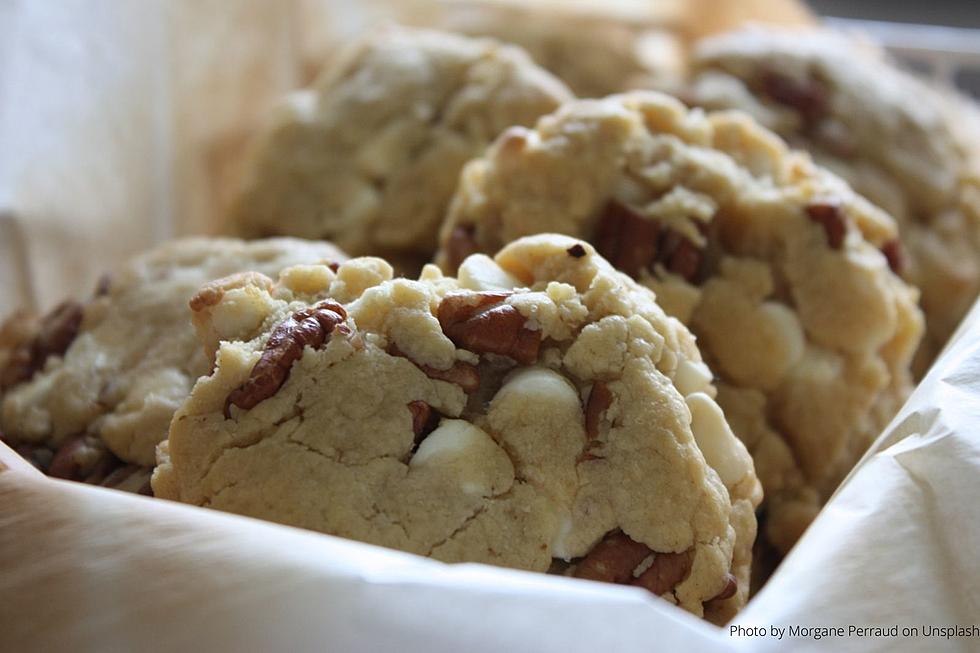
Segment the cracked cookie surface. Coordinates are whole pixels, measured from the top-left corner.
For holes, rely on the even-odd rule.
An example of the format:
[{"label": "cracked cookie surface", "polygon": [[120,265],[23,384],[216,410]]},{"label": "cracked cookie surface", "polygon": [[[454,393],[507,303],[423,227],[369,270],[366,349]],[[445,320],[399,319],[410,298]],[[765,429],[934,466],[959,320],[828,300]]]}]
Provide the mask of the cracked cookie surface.
[{"label": "cracked cookie surface", "polygon": [[742,114],[689,111],[671,97],[651,92],[572,102],[539,121],[535,130],[513,128],[501,136],[484,157],[467,164],[443,232],[438,261],[449,271],[466,252],[495,252],[504,242],[535,232],[559,232],[590,240],[610,262],[656,292],[660,306],[691,328],[708,365],[720,376],[718,401],[752,455],[765,490],[768,538],[785,553],[825,500],[901,404],[911,387],[909,364],[923,327],[915,292],[891,271],[886,251],[896,243],[894,221],[832,176]]},{"label": "cracked cookie surface", "polygon": [[370,35],[330,65],[312,87],[289,96],[256,147],[249,175],[228,216],[227,227],[233,234],[247,237],[281,235],[330,239],[351,254],[386,255],[401,263],[402,259],[428,260],[435,248],[435,236],[462,166],[505,128],[517,124],[529,124],[572,96],[562,83],[534,64],[521,49],[486,39],[473,39],[435,31],[389,28]]},{"label": "cracked cookie surface", "polygon": [[709,109],[738,109],[746,112],[847,180],[857,191],[890,213],[897,221],[906,255],[892,255],[903,265],[902,276],[919,288],[928,329],[915,368],[922,374],[975,300],[980,286],[980,113],[966,99],[930,85],[899,69],[874,45],[825,30],[785,31],[756,28],[705,40],[696,51],[692,61],[693,73],[685,98]]},{"label": "cracked cookie surface", "polygon": [[[493,259],[477,254],[463,263],[457,278],[444,277],[435,266],[425,266],[418,281],[391,278],[392,268],[379,258],[352,259],[335,269],[313,265],[284,271],[277,284],[262,278],[230,291],[194,320],[216,363],[212,375],[200,379],[172,422],[168,440],[159,447],[153,486],[156,495],[409,551],[450,562],[471,561],[643,586],[690,611],[724,622],[745,602],[760,487],[747,451],[732,433],[714,399],[715,388],[688,330],[656,306],[652,293],[616,271],[587,244],[567,237],[542,235],[513,242]],[[251,329],[226,328],[249,322]]]},{"label": "cracked cookie surface", "polygon": [[[28,321],[16,315],[0,333],[0,381],[0,429],[8,442],[48,472],[54,456],[67,457],[60,477],[101,482],[113,467],[130,464],[145,468],[155,463],[155,445],[165,438],[171,417],[190,390],[197,377],[208,372],[209,363],[196,336],[188,303],[202,285],[223,276],[248,270],[277,274],[282,268],[299,264],[342,260],[347,257],[330,244],[287,239],[246,242],[232,239],[193,238],[170,242],[137,257],[101,281],[94,296],[85,302],[67,301],[43,317]],[[221,286],[211,286],[212,298]]]}]

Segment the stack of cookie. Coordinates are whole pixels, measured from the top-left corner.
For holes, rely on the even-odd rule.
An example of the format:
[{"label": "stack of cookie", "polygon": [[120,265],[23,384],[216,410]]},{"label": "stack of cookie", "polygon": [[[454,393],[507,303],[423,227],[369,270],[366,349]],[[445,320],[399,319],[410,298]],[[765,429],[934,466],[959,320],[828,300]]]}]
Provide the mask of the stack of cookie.
[{"label": "stack of cookie", "polygon": [[[669,82],[680,97],[629,87],[664,79],[654,69],[584,76],[571,60],[549,61],[550,74],[515,44],[437,31],[389,27],[369,35],[334,58],[312,86],[288,97],[255,142],[246,179],[224,221],[227,237],[166,243],[105,278],[87,302],[66,302],[44,317],[17,315],[0,330],[0,429],[6,442],[48,474],[293,525],[454,562],[471,561],[636,586],[720,624],[748,600],[754,549],[785,554],[912,390],[914,359],[923,370],[980,289],[980,190],[973,152],[959,125],[973,120],[973,107],[925,86],[875,55],[840,55],[864,47],[813,30],[802,37],[762,31],[719,37],[696,49],[687,79]],[[477,32],[507,39],[506,21],[497,23]],[[924,100],[914,107],[891,100],[912,92]],[[514,41],[533,32],[528,17]]]}]

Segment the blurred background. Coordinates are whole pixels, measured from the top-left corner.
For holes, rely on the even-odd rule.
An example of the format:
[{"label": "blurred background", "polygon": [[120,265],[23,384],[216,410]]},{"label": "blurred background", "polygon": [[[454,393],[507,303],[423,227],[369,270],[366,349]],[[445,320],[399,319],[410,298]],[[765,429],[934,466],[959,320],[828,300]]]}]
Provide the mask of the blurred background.
[{"label": "blurred background", "polygon": [[810,0],[809,4],[816,13],[822,15],[897,22],[965,27],[980,27],[980,5],[974,0],[934,0],[930,1],[918,0]]}]

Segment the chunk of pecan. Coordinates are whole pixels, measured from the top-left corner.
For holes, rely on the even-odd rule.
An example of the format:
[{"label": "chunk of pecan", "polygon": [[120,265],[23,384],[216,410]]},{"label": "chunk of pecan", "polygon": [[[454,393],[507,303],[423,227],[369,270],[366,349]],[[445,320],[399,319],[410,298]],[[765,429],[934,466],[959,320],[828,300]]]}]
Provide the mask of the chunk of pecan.
[{"label": "chunk of pecan", "polygon": [[633,571],[653,552],[647,546],[632,539],[618,529],[606,535],[578,564],[573,575],[578,578],[623,584],[633,581]]},{"label": "chunk of pecan", "polygon": [[699,278],[703,257],[702,253],[692,241],[678,235],[676,244],[671,250],[667,250],[669,254],[666,260],[666,266],[667,270],[682,277],[689,282],[694,282]]},{"label": "chunk of pecan", "polygon": [[475,238],[476,230],[474,225],[457,225],[450,234],[446,247],[448,264],[453,271],[457,269],[468,256],[480,252]]},{"label": "chunk of pecan", "polygon": [[440,418],[438,411],[434,410],[430,405],[423,401],[419,400],[408,402],[407,406],[412,416],[412,420],[414,437],[414,443],[412,449],[413,454],[421,443],[438,425]]},{"label": "chunk of pecan", "polygon": [[318,349],[327,341],[332,333],[347,317],[346,309],[334,302],[326,301],[296,312],[277,326],[270,335],[260,359],[253,369],[248,379],[238,388],[231,392],[225,402],[224,415],[229,418],[231,405],[247,410],[275,394],[287,380],[293,363],[301,357],[306,346]]},{"label": "chunk of pecan", "polygon": [[5,390],[15,385],[29,380],[42,368],[49,357],[63,355],[77,336],[84,314],[83,306],[77,302],[69,300],[57,306],[41,320],[37,331],[32,339],[21,343],[14,348],[6,365],[0,375],[0,390]]},{"label": "chunk of pecan", "polygon": [[41,365],[50,356],[59,356],[64,354],[77,336],[84,314],[83,306],[78,302],[70,300],[61,304],[54,309],[43,319],[40,331],[35,342],[35,355],[41,359]]},{"label": "chunk of pecan", "polygon": [[413,360],[393,344],[388,348],[388,354],[405,358],[411,362],[430,378],[456,384],[467,394],[472,394],[478,390],[480,385],[480,377],[476,366],[460,361],[456,362],[451,368],[440,370],[426,365],[420,364]]},{"label": "chunk of pecan", "polygon": [[759,82],[762,93],[778,103],[788,106],[797,111],[807,124],[812,124],[819,120],[827,111],[827,90],[824,84],[818,79],[810,77],[805,80],[800,80],[768,69],[762,75]]},{"label": "chunk of pecan", "polygon": [[613,396],[606,383],[602,381],[595,381],[590,392],[586,405],[585,412],[585,421],[586,433],[589,440],[594,440],[598,435],[601,418],[604,412],[608,409],[612,402]]},{"label": "chunk of pecan", "polygon": [[438,308],[437,317],[444,331],[449,325],[468,320],[484,309],[497,305],[512,295],[511,291],[486,291],[478,292],[459,291],[448,293]]},{"label": "chunk of pecan", "polygon": [[690,572],[693,562],[693,551],[689,550],[678,553],[663,553],[655,552],[652,563],[648,568],[632,581],[633,585],[641,586],[658,596],[662,595],[672,590],[687,577]]},{"label": "chunk of pecan", "polygon": [[647,268],[655,261],[658,251],[658,240],[660,233],[660,226],[656,221],[647,219],[626,204],[614,199],[608,202],[599,220],[596,242],[596,250],[615,267],[634,277]]},{"label": "chunk of pecan", "polygon": [[846,216],[841,206],[836,201],[807,204],[806,211],[811,220],[821,225],[825,232],[828,244],[834,250],[842,248],[847,229]]},{"label": "chunk of pecan", "polygon": [[[693,563],[693,550],[676,553],[658,553],[641,543],[637,542],[618,529],[606,535],[578,564],[573,575],[579,578],[622,584],[630,584],[642,587],[659,596],[672,590],[688,576]],[[633,576],[638,568],[649,556],[653,556],[650,566],[637,576]]]},{"label": "chunk of pecan", "polygon": [[901,275],[905,268],[905,255],[900,240],[896,238],[890,240],[883,244],[881,250],[884,255],[891,270],[897,275]]},{"label": "chunk of pecan", "polygon": [[634,277],[638,276],[642,270],[651,268],[655,263],[662,263],[667,270],[682,277],[690,283],[696,282],[700,276],[703,258],[702,252],[693,242],[675,231],[662,228],[657,221],[646,218],[627,205],[613,199],[606,206],[599,220],[596,242],[597,251],[618,269]]},{"label": "chunk of pecan", "polygon": [[477,353],[491,353],[508,356],[523,365],[530,365],[537,360],[542,332],[526,329],[526,318],[513,306],[501,302],[513,293],[505,292],[454,292],[446,295],[439,307],[437,316],[444,333],[458,346]]},{"label": "chunk of pecan", "polygon": [[108,475],[120,464],[117,458],[108,450],[103,442],[95,437],[87,435],[80,435],[68,439],[56,450],[47,471],[48,476],[81,482],[98,483]]},{"label": "chunk of pecan", "polygon": [[18,344],[11,350],[6,364],[0,372],[0,392],[5,391],[23,382],[30,380],[38,368],[35,364],[33,353],[32,342],[28,341]]},{"label": "chunk of pecan", "polygon": [[94,293],[95,298],[107,296],[110,293],[112,284],[112,277],[109,273],[101,275],[97,282]]},{"label": "chunk of pecan", "polygon": [[473,394],[479,389],[480,383],[480,377],[476,366],[460,361],[448,369],[444,370],[439,370],[429,366],[416,364],[424,374],[430,378],[456,384],[467,394]]}]

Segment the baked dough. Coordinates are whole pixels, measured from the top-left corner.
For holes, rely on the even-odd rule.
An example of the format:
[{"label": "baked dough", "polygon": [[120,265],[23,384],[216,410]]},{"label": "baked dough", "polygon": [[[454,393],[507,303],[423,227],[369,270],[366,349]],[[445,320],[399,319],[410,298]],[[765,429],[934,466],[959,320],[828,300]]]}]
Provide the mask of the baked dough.
[{"label": "baked dough", "polygon": [[725,622],[746,600],[759,487],[749,455],[727,425],[715,401],[711,373],[701,361],[691,333],[657,306],[652,293],[611,268],[587,243],[562,236],[542,235],[513,242],[493,259],[477,254],[466,261],[455,279],[427,265],[418,281],[392,278],[392,267],[378,258],[351,259],[334,271],[322,265],[286,269],[274,285],[270,279],[240,280],[202,305],[195,319],[216,363],[211,375],[200,379],[174,419],[152,481],[157,496],[298,526],[454,562],[470,561],[640,585],[698,615]]}]

